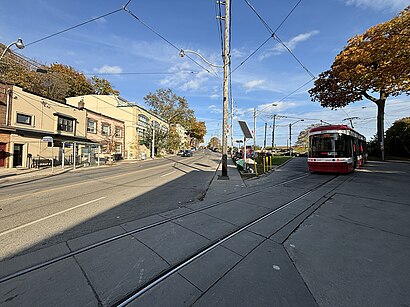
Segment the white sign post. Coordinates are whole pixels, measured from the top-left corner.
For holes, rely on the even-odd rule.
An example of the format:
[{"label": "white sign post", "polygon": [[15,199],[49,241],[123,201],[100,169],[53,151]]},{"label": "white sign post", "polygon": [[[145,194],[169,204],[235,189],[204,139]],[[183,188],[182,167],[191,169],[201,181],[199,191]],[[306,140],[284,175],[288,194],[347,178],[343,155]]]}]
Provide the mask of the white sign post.
[{"label": "white sign post", "polygon": [[51,161],[52,173],[54,172],[54,161],[53,150],[54,146],[53,137],[49,136],[44,136],[42,139],[43,142],[47,142],[47,143],[51,142],[52,146],[51,150],[52,152],[52,157]]}]

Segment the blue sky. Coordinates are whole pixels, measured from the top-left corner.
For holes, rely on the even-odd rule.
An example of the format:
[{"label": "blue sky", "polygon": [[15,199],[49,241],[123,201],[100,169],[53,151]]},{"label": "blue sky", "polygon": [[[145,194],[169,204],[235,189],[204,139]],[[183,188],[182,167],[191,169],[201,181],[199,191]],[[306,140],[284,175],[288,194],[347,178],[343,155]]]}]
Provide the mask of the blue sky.
[{"label": "blue sky", "polygon": [[[91,0],[87,1],[15,0],[7,3],[7,9],[0,10],[0,41],[7,44],[21,37],[28,46],[19,53],[45,64],[60,63],[70,65],[86,74],[109,73],[101,76],[110,81],[126,100],[144,105],[143,96],[162,87],[170,87],[177,95],[186,97],[197,118],[206,122],[208,131],[206,142],[211,136],[221,136],[222,106],[222,72],[209,73],[189,59],[179,57],[177,49],[186,49],[198,51],[211,63],[222,65],[220,36],[217,24],[214,0],[154,0],[150,1],[132,0],[128,6],[129,10],[163,37],[159,37],[125,11],[120,11],[85,25],[36,43],[30,43],[90,19],[113,11],[122,7],[127,1]],[[288,125],[299,119],[306,119],[295,124],[292,129],[292,139],[296,140],[300,130],[321,120],[332,123],[348,123],[342,120],[348,117],[360,117],[354,121],[355,129],[369,138],[376,134],[376,105],[368,101],[358,102],[336,111],[322,108],[319,104],[311,102],[307,90],[313,86],[313,81],[289,96],[293,92],[312,78],[291,55],[274,40],[270,40],[232,74],[232,92],[235,104],[234,140],[242,138],[236,120],[245,120],[253,130],[253,109],[257,107],[257,143],[263,145],[264,123],[268,123],[267,144],[271,144],[270,128],[273,114],[279,114],[275,136],[276,145],[286,145],[288,137]],[[302,0],[276,34],[292,51],[304,66],[315,76],[329,68],[334,58],[346,44],[348,39],[372,26],[390,19],[406,6],[410,4],[410,0]],[[231,42],[232,68],[236,68],[269,37],[269,33],[260,21],[243,0],[232,0],[232,38]],[[298,1],[278,0],[248,0],[273,30],[278,26]],[[386,129],[397,119],[410,115],[408,105],[409,97],[405,95],[389,99],[386,106]],[[195,55],[189,55],[204,67],[210,68]]]}]

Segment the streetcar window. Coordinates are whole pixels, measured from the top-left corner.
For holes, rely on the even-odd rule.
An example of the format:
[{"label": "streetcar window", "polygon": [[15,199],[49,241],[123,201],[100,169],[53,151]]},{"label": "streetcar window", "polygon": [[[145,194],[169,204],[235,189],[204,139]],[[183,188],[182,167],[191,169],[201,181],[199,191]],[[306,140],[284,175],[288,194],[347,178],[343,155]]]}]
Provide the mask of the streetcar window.
[{"label": "streetcar window", "polygon": [[325,134],[321,135],[314,135],[310,137],[310,141],[309,156],[313,158],[336,158],[351,157],[352,154],[351,139],[350,137],[344,134]]}]

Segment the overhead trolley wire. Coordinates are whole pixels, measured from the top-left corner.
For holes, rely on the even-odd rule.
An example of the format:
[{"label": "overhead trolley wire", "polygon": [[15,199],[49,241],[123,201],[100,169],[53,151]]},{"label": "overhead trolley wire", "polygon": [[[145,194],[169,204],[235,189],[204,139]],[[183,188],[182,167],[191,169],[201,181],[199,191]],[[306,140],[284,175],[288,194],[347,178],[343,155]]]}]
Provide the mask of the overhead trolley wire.
[{"label": "overhead trolley wire", "polygon": [[274,31],[264,20],[249,1],[248,0],[244,0],[246,3],[252,10],[254,12],[265,27],[271,34],[256,50],[251,53],[248,57],[232,70],[231,74],[232,73],[238,69],[241,66],[250,58],[262,48],[271,38],[275,38],[276,33],[281,27],[293,12],[300,3],[303,0],[299,0],[292,9],[277,27]]},{"label": "overhead trolley wire", "polygon": [[277,35],[276,32],[283,24],[285,21],[291,14],[301,2],[301,0],[299,0],[282,22],[279,25],[275,31],[272,30],[272,29],[256,10],[248,0],[244,0],[245,2],[251,9],[254,12],[261,22],[270,33],[272,38],[278,41],[295,59],[308,74],[313,78],[315,78],[315,76],[308,70],[306,66],[302,64],[302,63],[296,56]]},{"label": "overhead trolley wire", "polygon": [[66,32],[84,25],[97,20],[108,16],[116,13],[122,11],[124,7],[120,8],[110,12],[91,19],[81,23],[62,30],[50,35],[48,35],[44,37],[34,41],[24,45],[26,46],[26,47],[45,40],[58,35]]},{"label": "overhead trolley wire", "polygon": [[[129,14],[142,24],[142,25],[148,29],[156,35],[166,42],[171,46],[177,50],[180,51],[183,49],[177,47],[176,45],[171,42],[158,32],[142,20],[128,9],[125,7],[122,9]],[[195,63],[195,64],[199,66],[203,69],[209,73],[211,73],[211,71],[206,68],[191,57],[189,55],[185,54],[185,56]],[[210,68],[215,76],[218,77],[219,77],[216,72],[211,66]]]}]

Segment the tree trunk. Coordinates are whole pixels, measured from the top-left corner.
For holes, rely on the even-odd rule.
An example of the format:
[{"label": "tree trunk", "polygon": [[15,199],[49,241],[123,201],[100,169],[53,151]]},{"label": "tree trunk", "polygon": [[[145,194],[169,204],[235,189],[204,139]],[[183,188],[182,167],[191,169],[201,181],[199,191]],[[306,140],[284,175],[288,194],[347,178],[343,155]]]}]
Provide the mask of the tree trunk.
[{"label": "tree trunk", "polygon": [[386,98],[381,98],[375,102],[377,106],[377,138],[379,151],[379,155],[382,161],[383,160],[385,159],[384,153],[385,153],[384,147],[385,145],[384,138],[384,113]]}]

